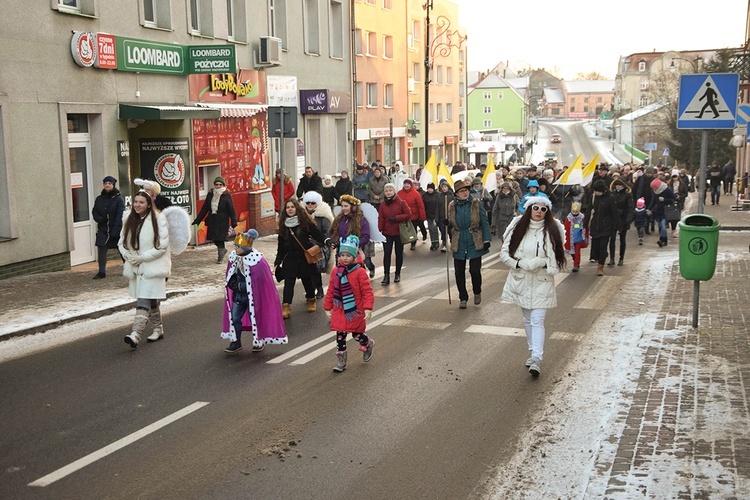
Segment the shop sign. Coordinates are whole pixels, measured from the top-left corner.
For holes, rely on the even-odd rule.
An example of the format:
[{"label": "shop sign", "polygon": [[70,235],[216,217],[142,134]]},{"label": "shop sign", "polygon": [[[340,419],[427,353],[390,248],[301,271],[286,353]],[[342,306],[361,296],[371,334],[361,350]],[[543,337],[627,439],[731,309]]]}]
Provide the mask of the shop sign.
[{"label": "shop sign", "polygon": [[191,214],[191,193],[190,188],[191,178],[190,171],[186,166],[184,159],[189,155],[189,138],[173,138],[151,139],[139,139],[140,164],[142,176],[152,177],[162,186],[162,194],[169,199],[173,204],[184,208]]},{"label": "shop sign", "polygon": [[74,32],[73,36],[71,39],[71,53],[76,64],[83,67],[93,67],[96,56],[96,38],[93,33],[85,32]]},{"label": "shop sign", "polygon": [[201,102],[231,102],[253,104],[264,104],[266,99],[265,84],[265,73],[255,70],[242,69],[237,73],[225,73],[197,74],[188,76],[189,95],[190,101]]},{"label": "shop sign", "polygon": [[94,66],[101,69],[117,69],[117,64],[116,53],[115,36],[113,35],[102,33],[96,33],[97,49],[96,58],[94,62]]},{"label": "shop sign", "polygon": [[217,73],[232,73],[236,71],[236,62],[235,47],[232,45],[202,45],[198,46],[188,46],[188,52],[189,60],[187,73],[192,74]]},{"label": "shop sign", "polygon": [[298,103],[297,94],[297,76],[267,75],[268,106],[292,106],[297,107]]},{"label": "shop sign", "polygon": [[329,113],[329,105],[328,90],[324,89],[319,89],[317,90],[300,90],[300,98],[301,102],[300,111],[301,114],[312,114]]},{"label": "shop sign", "polygon": [[390,137],[390,129],[388,128],[378,128],[376,129],[370,129],[370,138],[377,138]]},{"label": "shop sign", "polygon": [[329,113],[347,113],[351,111],[351,96],[348,92],[338,91],[329,91]]},{"label": "shop sign", "polygon": [[455,136],[445,136],[445,140],[444,141],[445,145],[451,145],[456,144],[457,141],[457,137]]},{"label": "shop sign", "polygon": [[148,73],[186,74],[186,60],[185,47],[180,45],[148,41],[124,37],[116,37],[117,69],[121,71],[141,72]]}]

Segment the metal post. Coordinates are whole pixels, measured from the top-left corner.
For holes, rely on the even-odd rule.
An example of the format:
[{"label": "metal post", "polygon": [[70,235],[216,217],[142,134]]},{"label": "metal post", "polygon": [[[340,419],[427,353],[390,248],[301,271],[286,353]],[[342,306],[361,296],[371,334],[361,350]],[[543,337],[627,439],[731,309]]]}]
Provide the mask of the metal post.
[{"label": "metal post", "polygon": [[425,43],[424,47],[425,51],[425,61],[424,59],[425,73],[424,81],[425,89],[425,108],[424,113],[425,117],[424,124],[424,140],[425,152],[424,163],[425,165],[430,156],[429,145],[429,122],[430,116],[429,103],[429,91],[431,71],[430,72],[431,66],[430,54],[432,41],[430,39],[430,12],[433,7],[433,0],[427,0],[425,6],[426,10]]},{"label": "metal post", "polygon": [[280,181],[279,190],[280,194],[279,199],[279,215],[280,217],[284,209],[286,201],[284,198],[284,180],[285,176],[284,159],[284,120],[285,110],[282,106],[280,109],[280,148],[279,152],[280,166]]},{"label": "metal post", "polygon": [[[706,170],[708,138],[708,130],[704,129],[702,132],[701,141],[700,169],[699,172],[699,188],[698,193],[699,197],[698,206],[698,213],[700,214],[704,213],[704,204],[703,200],[705,195],[706,187]],[[692,326],[697,328],[699,319],[699,301],[700,281],[694,281],[693,306],[693,317]]]},{"label": "metal post", "polygon": [[700,282],[699,280],[694,281],[693,306],[693,314],[692,327],[698,327],[699,304]]}]

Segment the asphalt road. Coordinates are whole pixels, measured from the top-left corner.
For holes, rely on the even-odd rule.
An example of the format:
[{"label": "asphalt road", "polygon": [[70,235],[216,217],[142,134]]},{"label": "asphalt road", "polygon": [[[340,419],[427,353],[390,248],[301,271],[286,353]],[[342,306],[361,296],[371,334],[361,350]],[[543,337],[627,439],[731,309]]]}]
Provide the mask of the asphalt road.
[{"label": "asphalt road", "polygon": [[[131,351],[122,340],[128,328],[116,328],[67,345],[0,364],[1,421],[0,498],[465,498],[482,496],[484,480],[512,454],[520,431],[555,382],[566,375],[564,367],[603,305],[626,267],[613,269],[612,276],[596,279],[593,264],[583,266],[581,274],[559,274],[559,306],[548,314],[546,353],[542,376],[534,380],[523,366],[527,354],[519,308],[500,303],[499,297],[507,272],[498,259],[499,243],[496,239],[489,258],[485,258],[483,304],[459,311],[455,285],[450,306],[447,301],[444,254],[428,251],[429,242],[407,253],[402,283],[381,287],[375,278],[376,305],[371,336],[377,341],[373,359],[366,365],[351,341],[349,366],[343,374],[332,373],[335,345],[323,312],[305,313],[300,283],[288,326],[289,346],[270,346],[258,354],[246,350],[231,358],[222,352],[226,342],[218,338],[220,302],[215,300],[165,317],[166,340]],[[163,425],[149,434],[149,426]],[[88,456],[91,463],[76,463]]]}]

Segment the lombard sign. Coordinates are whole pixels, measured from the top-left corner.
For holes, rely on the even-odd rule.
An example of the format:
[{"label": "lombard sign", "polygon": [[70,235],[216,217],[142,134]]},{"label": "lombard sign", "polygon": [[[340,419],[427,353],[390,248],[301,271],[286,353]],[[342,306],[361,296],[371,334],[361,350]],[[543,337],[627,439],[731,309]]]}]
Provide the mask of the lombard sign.
[{"label": "lombard sign", "polygon": [[121,71],[152,73],[161,73],[186,75],[186,60],[185,47],[179,45],[155,42],[123,37],[116,37],[117,57],[117,69]]},{"label": "lombard sign", "polygon": [[123,71],[182,75],[197,74],[207,74],[221,72],[234,72],[236,68],[235,46],[231,45],[212,45],[186,46],[117,36],[104,33],[74,32],[71,41],[71,53],[74,60],[79,66]]}]

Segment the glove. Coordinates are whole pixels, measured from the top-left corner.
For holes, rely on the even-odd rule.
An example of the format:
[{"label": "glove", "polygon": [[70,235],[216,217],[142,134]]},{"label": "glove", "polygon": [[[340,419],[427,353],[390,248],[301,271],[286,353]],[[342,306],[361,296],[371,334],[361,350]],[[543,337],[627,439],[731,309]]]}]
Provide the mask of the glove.
[{"label": "glove", "polygon": [[372,311],[370,310],[366,310],[364,311],[365,315],[365,319],[367,320],[371,319],[372,315]]},{"label": "glove", "polygon": [[325,310],[325,312],[328,318],[331,318],[332,314],[332,310]]},{"label": "glove", "polygon": [[660,197],[657,199],[661,202],[664,202],[664,197]]},{"label": "glove", "polygon": [[333,246],[333,243],[331,238],[326,238],[324,242],[324,246]]},{"label": "glove", "polygon": [[532,272],[541,267],[545,264],[545,260],[537,257],[529,259],[521,259],[518,264],[520,268],[528,272]]},{"label": "glove", "polygon": [[390,221],[388,222],[395,223],[396,221],[396,217],[394,216],[390,216],[388,220]]},{"label": "glove", "polygon": [[485,241],[483,246],[483,250],[485,250],[485,251],[489,250],[491,245],[490,241]]},{"label": "glove", "polygon": [[196,219],[190,224],[193,225],[198,225],[199,223],[200,222]]},{"label": "glove", "polygon": [[144,260],[144,259],[141,255],[137,254],[132,254],[132,253],[127,255],[126,259],[132,264],[130,265],[136,266],[140,265]]},{"label": "glove", "polygon": [[545,259],[541,257],[536,257],[531,259],[531,265],[534,270],[545,267],[547,263],[546,259]]}]

